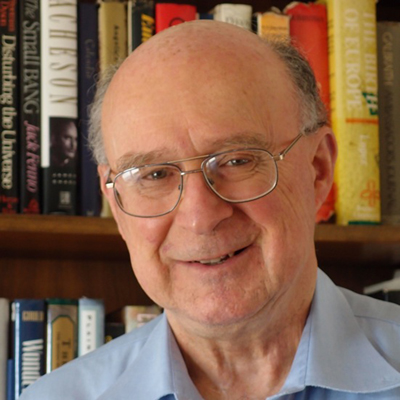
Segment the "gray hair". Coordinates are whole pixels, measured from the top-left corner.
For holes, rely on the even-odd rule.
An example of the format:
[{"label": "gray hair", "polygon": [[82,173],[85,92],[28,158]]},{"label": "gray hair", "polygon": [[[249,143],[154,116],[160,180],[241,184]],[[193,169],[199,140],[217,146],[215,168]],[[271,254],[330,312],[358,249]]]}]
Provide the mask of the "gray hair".
[{"label": "gray hair", "polygon": [[[328,123],[326,109],[321,99],[313,71],[307,60],[303,57],[295,47],[286,42],[275,42],[271,41],[267,42],[272,49],[285,64],[286,70],[294,85],[294,91],[299,105],[300,117],[300,129],[305,135],[313,133],[320,127]],[[121,63],[108,67],[101,76],[98,82],[95,97],[89,111],[90,116],[89,123],[89,146],[93,154],[95,161],[99,164],[109,164],[105,152],[101,128],[101,119],[103,99],[110,83]]]}]

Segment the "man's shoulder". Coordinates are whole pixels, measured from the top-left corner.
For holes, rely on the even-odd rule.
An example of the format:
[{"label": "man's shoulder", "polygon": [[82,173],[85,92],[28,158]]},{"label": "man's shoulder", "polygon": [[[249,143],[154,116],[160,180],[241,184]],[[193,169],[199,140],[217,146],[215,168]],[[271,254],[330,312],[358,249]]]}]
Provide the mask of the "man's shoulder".
[{"label": "man's shoulder", "polygon": [[393,325],[393,327],[400,327],[400,305],[393,303],[376,299],[371,297],[353,292],[347,289],[341,288],[342,292],[346,298],[356,318],[372,322],[375,321],[384,324]]},{"label": "man's shoulder", "polygon": [[84,356],[78,358],[42,377],[28,388],[24,393],[20,400],[46,400],[54,399],[55,395],[63,393],[69,398],[87,400],[97,398],[122,375],[128,365],[134,362],[140,353],[156,326],[158,326],[162,317],[158,317],[144,326],[120,337],[115,339],[96,350]]}]

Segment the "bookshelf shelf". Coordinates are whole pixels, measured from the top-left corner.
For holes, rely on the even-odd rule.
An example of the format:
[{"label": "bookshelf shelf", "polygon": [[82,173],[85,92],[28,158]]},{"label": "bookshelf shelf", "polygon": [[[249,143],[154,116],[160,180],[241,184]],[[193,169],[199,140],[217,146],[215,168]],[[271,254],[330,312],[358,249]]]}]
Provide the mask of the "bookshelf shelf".
[{"label": "bookshelf shelf", "polygon": [[[109,260],[128,261],[128,253],[124,243],[119,234],[114,220],[110,218],[94,218],[71,216],[0,215],[0,251],[1,257],[34,257],[47,258],[77,258],[91,260]],[[324,264],[345,259],[354,258],[353,263],[368,265],[375,260],[386,260],[400,263],[400,256],[396,256],[400,249],[400,228],[395,226],[370,225],[339,226],[331,224],[316,225],[315,241],[320,262]],[[371,259],[370,254],[376,252],[376,258]]]}]

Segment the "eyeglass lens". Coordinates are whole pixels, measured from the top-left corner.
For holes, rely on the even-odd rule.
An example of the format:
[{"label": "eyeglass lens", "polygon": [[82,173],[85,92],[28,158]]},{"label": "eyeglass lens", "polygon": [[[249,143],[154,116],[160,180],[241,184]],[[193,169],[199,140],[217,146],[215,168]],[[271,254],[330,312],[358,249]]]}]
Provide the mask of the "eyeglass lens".
[{"label": "eyeglass lens", "polygon": [[[221,153],[205,159],[202,164],[202,169],[206,182],[214,192],[226,201],[237,202],[249,201],[267,194],[275,187],[277,180],[277,168],[274,160],[270,153],[264,150],[255,149]],[[155,216],[164,214],[172,210],[178,203],[181,195],[183,180],[181,169],[174,165],[160,164],[129,169],[116,176],[114,188],[117,199],[122,209],[129,214],[139,216]]]}]

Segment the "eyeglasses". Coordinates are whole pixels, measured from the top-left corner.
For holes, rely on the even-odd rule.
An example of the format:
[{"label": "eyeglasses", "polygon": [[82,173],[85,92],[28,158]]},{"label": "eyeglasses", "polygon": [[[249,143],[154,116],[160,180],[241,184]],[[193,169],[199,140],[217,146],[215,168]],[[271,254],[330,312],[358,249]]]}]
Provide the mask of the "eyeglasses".
[{"label": "eyeglasses", "polygon": [[[119,173],[111,180],[111,169],[109,172],[106,187],[113,190],[118,205],[126,214],[137,217],[146,218],[159,217],[171,212],[178,206],[183,190],[183,177],[188,174],[201,173],[210,189],[219,197],[229,203],[241,203],[253,201],[265,196],[274,190],[278,182],[278,173],[277,162],[283,160],[287,154],[303,135],[302,132],[282,151],[275,156],[265,149],[255,148],[243,148],[156,164],[151,164],[130,168]],[[184,171],[177,164],[195,160],[203,160],[199,169]]]}]

